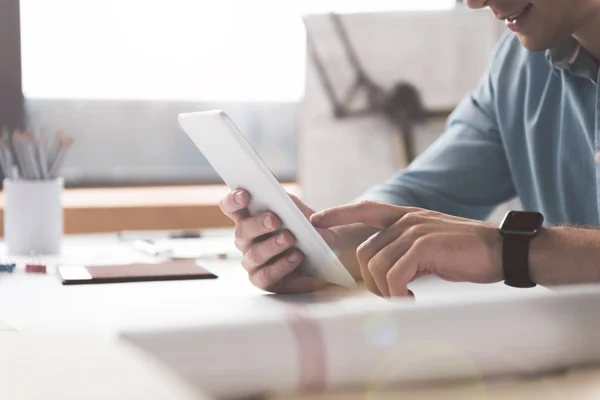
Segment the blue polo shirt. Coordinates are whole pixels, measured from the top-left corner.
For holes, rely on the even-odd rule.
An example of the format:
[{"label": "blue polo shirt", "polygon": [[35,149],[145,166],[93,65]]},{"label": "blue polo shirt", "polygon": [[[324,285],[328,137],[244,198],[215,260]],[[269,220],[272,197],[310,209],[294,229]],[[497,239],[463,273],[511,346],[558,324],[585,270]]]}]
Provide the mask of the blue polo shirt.
[{"label": "blue polo shirt", "polygon": [[450,117],[445,131],[437,141],[405,170],[399,172],[388,181],[372,188],[361,198],[394,204],[415,206],[474,219],[486,219],[497,205],[518,196],[524,209],[543,213],[547,224],[600,225],[600,77],[598,65],[589,53],[572,37],[547,52],[531,52],[523,48],[515,34],[507,33],[499,42],[487,72],[478,85],[461,103]]}]

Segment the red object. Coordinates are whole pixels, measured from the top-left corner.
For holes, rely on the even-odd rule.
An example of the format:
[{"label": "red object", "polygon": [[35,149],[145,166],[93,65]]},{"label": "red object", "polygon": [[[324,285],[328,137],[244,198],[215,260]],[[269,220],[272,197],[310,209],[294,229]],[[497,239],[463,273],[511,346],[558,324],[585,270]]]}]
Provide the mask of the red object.
[{"label": "red object", "polygon": [[45,274],[47,271],[47,269],[45,265],[27,264],[25,267],[26,274],[27,273],[36,273]]}]

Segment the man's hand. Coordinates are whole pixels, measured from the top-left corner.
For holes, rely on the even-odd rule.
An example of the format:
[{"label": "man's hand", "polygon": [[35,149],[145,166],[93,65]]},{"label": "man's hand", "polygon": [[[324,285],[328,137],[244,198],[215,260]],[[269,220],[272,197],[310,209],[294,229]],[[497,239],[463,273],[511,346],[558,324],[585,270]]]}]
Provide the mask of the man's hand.
[{"label": "man's hand", "polygon": [[[250,196],[247,191],[239,190],[232,192],[220,201],[220,208],[225,214],[236,223],[235,230],[235,245],[243,253],[242,264],[253,284],[261,289],[277,293],[297,293],[314,291],[326,285],[322,282],[300,274],[295,271],[304,259],[303,253],[294,247],[295,239],[289,231],[281,229],[282,222],[274,213],[265,213],[249,217],[248,207],[250,200]],[[303,204],[298,199],[294,199],[307,218],[315,212]]]},{"label": "man's hand", "polygon": [[349,224],[362,223],[380,230],[358,247],[357,256],[363,278],[370,291],[385,297],[396,297],[410,295],[407,285],[421,276],[434,275],[449,281],[460,281],[478,283],[493,283],[503,279],[501,254],[502,240],[496,227],[487,223],[455,217],[422,209],[396,206],[371,202],[360,203],[328,209],[312,216],[311,221],[316,228],[331,228]]},{"label": "man's hand", "polygon": [[[266,213],[250,217],[247,208],[250,202],[250,195],[245,191],[239,190],[231,193],[221,200],[220,206],[222,211],[236,223],[235,231],[236,245],[243,253],[242,265],[248,273],[252,283],[259,288],[276,293],[301,293],[314,291],[326,286],[326,283],[300,274],[297,270],[304,258],[304,254],[294,247],[295,239],[289,231],[281,229],[282,224],[280,219],[273,213]],[[355,256],[357,246],[377,230],[360,224],[355,224],[333,229],[317,229],[328,245],[340,253],[340,259],[353,275],[358,275],[358,268]],[[292,195],[293,200],[308,219],[314,211]]]}]

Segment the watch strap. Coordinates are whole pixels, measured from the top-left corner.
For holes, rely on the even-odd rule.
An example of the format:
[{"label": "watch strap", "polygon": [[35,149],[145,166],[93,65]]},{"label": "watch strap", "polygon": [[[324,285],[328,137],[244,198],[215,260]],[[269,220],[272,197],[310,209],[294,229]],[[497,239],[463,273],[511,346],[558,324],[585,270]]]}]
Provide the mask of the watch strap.
[{"label": "watch strap", "polygon": [[521,235],[509,235],[503,235],[503,266],[505,282],[508,286],[520,288],[529,288],[537,286],[530,278],[529,269],[529,251],[530,241],[533,236]]}]

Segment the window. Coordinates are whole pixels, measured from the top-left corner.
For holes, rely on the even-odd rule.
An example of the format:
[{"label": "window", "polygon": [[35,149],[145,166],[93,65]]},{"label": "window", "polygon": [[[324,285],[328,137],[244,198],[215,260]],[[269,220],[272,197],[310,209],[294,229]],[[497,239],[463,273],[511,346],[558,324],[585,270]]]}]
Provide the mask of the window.
[{"label": "window", "polygon": [[63,129],[77,139],[65,169],[67,184],[79,186],[215,182],[219,178],[176,125],[176,115],[181,112],[221,107],[231,114],[251,142],[280,179],[291,180],[295,178],[295,113],[304,88],[305,38],[301,15],[306,13],[335,11],[344,12],[452,8],[455,0],[318,0],[292,1],[268,0],[20,0],[21,23],[22,82],[28,126],[50,129]]}]

